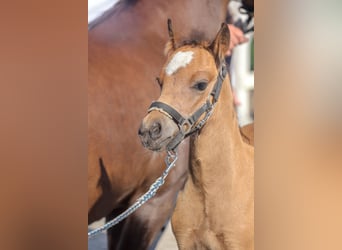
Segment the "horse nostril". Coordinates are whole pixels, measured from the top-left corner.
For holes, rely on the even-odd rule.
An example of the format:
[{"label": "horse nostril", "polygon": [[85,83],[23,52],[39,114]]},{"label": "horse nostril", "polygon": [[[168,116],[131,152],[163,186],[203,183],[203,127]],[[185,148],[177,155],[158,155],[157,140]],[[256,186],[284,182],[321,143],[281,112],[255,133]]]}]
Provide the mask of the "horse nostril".
[{"label": "horse nostril", "polygon": [[146,131],[147,133],[148,131],[143,125],[142,123],[141,126],[140,126],[138,131],[138,135],[142,137],[146,135]]},{"label": "horse nostril", "polygon": [[154,140],[159,138],[161,135],[161,124],[159,122],[155,122],[151,127],[149,133],[150,133],[150,137]]},{"label": "horse nostril", "polygon": [[138,135],[141,136],[143,135],[142,128],[141,126],[138,131]]}]

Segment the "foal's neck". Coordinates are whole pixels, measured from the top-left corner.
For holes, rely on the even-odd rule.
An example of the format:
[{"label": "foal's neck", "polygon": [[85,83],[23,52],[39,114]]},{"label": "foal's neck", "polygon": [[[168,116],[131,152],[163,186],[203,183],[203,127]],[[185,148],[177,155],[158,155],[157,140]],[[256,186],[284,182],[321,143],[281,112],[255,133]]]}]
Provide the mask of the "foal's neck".
[{"label": "foal's neck", "polygon": [[191,137],[190,152],[190,172],[192,180],[197,187],[202,190],[204,194],[208,193],[208,189],[224,188],[226,185],[230,185],[231,177],[234,173],[234,168],[238,167],[235,163],[236,159],[235,154],[243,144],[239,129],[237,117],[233,104],[233,95],[227,77],[223,84],[220,96],[212,115],[200,132],[198,134]]}]

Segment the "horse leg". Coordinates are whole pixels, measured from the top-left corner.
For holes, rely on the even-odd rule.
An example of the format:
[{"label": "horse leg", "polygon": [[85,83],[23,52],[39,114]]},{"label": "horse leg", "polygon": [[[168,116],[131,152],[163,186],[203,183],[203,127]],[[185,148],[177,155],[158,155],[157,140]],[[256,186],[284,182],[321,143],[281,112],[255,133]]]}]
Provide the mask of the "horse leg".
[{"label": "horse leg", "polygon": [[[151,249],[151,246],[156,245],[155,242],[159,237],[173,210],[175,196],[174,192],[168,192],[160,197],[156,197],[151,200],[141,207],[124,221],[120,223],[108,231],[108,242],[109,246],[108,250],[116,250],[120,249],[131,250],[146,250]],[[119,226],[121,228],[115,228]]]},{"label": "horse leg", "polygon": [[[108,243],[107,241],[108,249],[108,250],[121,249],[119,248],[120,240],[121,236],[126,223],[126,220],[125,220],[111,228],[107,231],[107,235]],[[124,211],[124,209],[115,209],[107,216],[106,217],[106,222],[111,220]]]}]

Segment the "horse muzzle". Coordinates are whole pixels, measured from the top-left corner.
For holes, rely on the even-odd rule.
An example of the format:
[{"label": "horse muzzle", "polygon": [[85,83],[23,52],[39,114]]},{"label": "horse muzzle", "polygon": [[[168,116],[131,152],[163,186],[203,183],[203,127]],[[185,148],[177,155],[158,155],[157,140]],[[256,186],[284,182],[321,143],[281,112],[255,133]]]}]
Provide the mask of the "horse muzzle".
[{"label": "horse muzzle", "polygon": [[148,114],[144,119],[139,129],[138,134],[142,143],[142,145],[150,150],[155,151],[163,151],[174,136],[175,133],[178,132],[178,128],[176,124],[172,120],[155,111]]}]

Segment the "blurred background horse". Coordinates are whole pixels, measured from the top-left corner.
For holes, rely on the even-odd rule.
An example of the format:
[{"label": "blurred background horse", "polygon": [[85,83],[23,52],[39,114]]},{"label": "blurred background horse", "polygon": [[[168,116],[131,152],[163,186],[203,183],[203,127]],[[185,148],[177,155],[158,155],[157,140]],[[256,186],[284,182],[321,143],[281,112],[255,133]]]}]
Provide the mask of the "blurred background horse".
[{"label": "blurred background horse", "polygon": [[[109,220],[124,210],[146,191],[150,185],[162,172],[164,168],[163,154],[153,153],[142,147],[137,134],[141,119],[145,114],[150,101],[159,97],[160,87],[155,83],[155,79],[165,58],[163,52],[167,37],[166,18],[171,18],[178,31],[176,35],[177,40],[183,40],[189,37],[200,36],[212,41],[220,24],[225,20],[228,0],[176,0],[172,1],[156,0],[122,0],[115,3],[108,3],[109,9],[90,23],[88,39],[88,224],[105,217]],[[188,146],[186,142],[179,149],[180,158],[175,169],[170,173],[166,183],[161,189],[156,196],[127,219],[108,231],[109,250],[120,249],[153,249],[163,227],[171,215],[177,194],[182,187],[184,183],[188,166]]]}]

